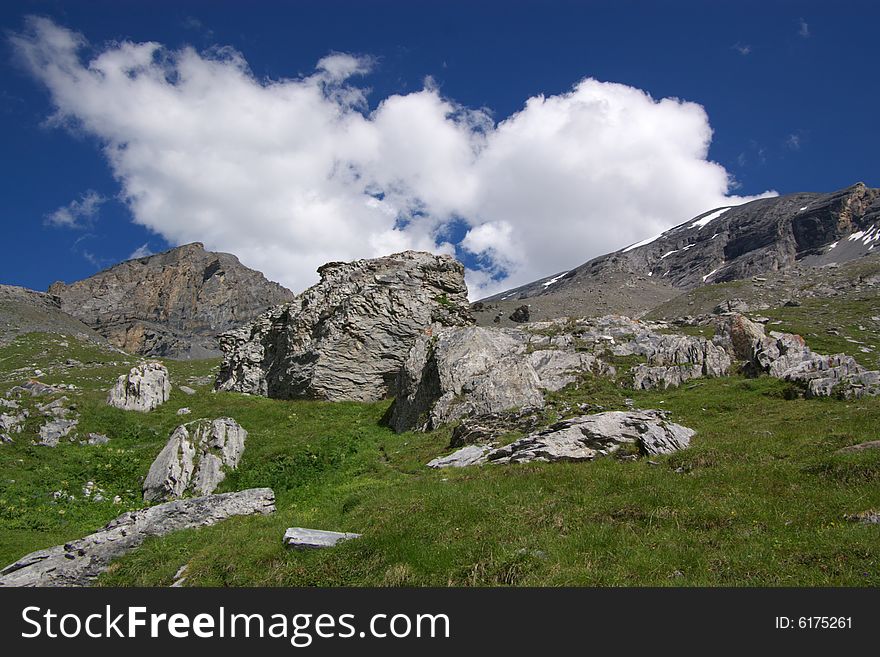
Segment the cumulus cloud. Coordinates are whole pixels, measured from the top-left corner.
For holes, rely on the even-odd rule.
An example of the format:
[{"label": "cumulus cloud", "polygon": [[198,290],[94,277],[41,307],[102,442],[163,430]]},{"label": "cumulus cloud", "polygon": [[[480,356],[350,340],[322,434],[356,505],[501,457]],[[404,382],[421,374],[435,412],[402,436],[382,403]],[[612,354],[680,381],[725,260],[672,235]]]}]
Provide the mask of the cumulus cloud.
[{"label": "cumulus cloud", "polygon": [[371,257],[409,248],[460,254],[471,265],[467,276],[475,297],[553,273],[661,231],[709,209],[746,200],[729,195],[733,183],[723,166],[707,160],[712,131],[702,106],[673,98],[656,100],[637,88],[586,78],[565,94],[527,98],[521,110],[497,123],[488,110],[467,108],[442,95],[429,78],[419,91],[386,97],[369,110],[367,88],[356,83],[377,66],[371,57],[331,52],[309,75],[277,80],[256,79],[241,54],[230,48],[168,50],[157,43],[111,42],[84,59],[86,38],[47,19],[31,17],[22,33],[11,36],[12,45],[27,69],[49,89],[54,107],[53,122],[97,137],[135,220],[175,244],[202,240],[208,248],[235,252],[247,264],[298,291],[316,280],[315,269],[326,261]]},{"label": "cumulus cloud", "polygon": [[45,224],[57,227],[80,229],[91,226],[98,214],[100,207],[107,199],[95,191],[90,189],[83,193],[79,199],[72,200],[69,204],[60,207],[45,216]]}]

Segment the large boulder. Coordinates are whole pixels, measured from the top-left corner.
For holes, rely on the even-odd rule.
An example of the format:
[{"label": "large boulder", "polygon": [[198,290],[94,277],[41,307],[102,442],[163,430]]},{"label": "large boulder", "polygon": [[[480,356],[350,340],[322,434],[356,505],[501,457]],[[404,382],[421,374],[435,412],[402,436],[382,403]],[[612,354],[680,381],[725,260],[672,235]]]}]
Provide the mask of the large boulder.
[{"label": "large boulder", "polygon": [[556,423],[546,429],[529,435],[504,446],[492,449],[484,445],[469,445],[447,456],[432,461],[427,465],[432,468],[461,467],[486,463],[499,464],[531,462],[584,461],[615,453],[627,444],[643,455],[667,454],[686,448],[696,431],[665,419],[665,413],[657,410],[634,410],[630,411],[613,411],[576,417]]},{"label": "large boulder", "polygon": [[217,389],[282,398],[307,398],[331,400],[374,401],[388,396],[392,383],[408,352],[418,338],[446,326],[464,326],[472,323],[462,265],[450,257],[409,251],[381,258],[344,263],[329,263],[318,269],[321,281],[298,296],[291,302],[272,309],[247,326],[220,336],[220,343],[225,355],[216,384]]},{"label": "large boulder", "polygon": [[144,362],[132,368],[128,374],[120,376],[108,396],[108,404],[120,409],[147,412],[152,410],[168,400],[171,392],[171,383],[167,368],[159,362]]},{"label": "large boulder", "polygon": [[190,493],[201,495],[212,493],[225,478],[227,470],[237,468],[244,450],[247,431],[231,418],[225,417],[210,421],[202,419],[178,426],[163,449],[152,464],[143,485],[144,500],[148,502],[178,498]]},{"label": "large boulder", "polygon": [[209,526],[236,515],[269,514],[275,511],[275,494],[270,488],[257,488],[242,491],[175,501],[123,514],[110,522],[102,529],[81,539],[31,553],[0,570],[0,586],[44,586],[67,587],[87,586],[110,566],[111,561],[139,547],[147,537],[166,535],[174,531]]},{"label": "large boulder", "polygon": [[561,390],[587,373],[611,377],[618,373],[608,360],[632,355],[646,362],[633,368],[632,384],[637,388],[670,387],[696,377],[721,376],[728,372],[731,360],[725,350],[705,338],[661,333],[668,326],[642,322],[619,316],[537,323],[523,329],[502,329],[483,327],[448,328],[418,339],[410,351],[397,378],[390,424],[396,431],[433,429],[454,420],[500,413],[514,409],[543,408],[545,392]]}]

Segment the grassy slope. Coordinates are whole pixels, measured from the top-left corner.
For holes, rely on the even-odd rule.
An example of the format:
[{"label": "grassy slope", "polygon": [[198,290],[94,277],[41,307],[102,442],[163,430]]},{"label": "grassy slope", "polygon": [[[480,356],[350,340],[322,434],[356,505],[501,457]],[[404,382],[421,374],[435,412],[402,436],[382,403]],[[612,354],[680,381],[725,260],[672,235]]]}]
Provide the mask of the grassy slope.
[{"label": "grassy slope", "polygon": [[[89,533],[125,509],[140,507],[139,483],[170,431],[181,421],[174,412],[184,404],[194,411],[185,419],[231,415],[250,431],[243,463],[222,485],[221,491],[271,485],[279,501],[275,516],[238,518],[211,527],[154,539],[115,564],[99,582],[106,585],[168,585],[181,564],[189,564],[189,585],[866,585],[880,585],[879,528],[846,522],[843,515],[880,507],[880,452],[834,455],[839,447],[877,438],[880,399],[854,401],[792,399],[788,385],[771,379],[748,380],[736,377],[696,382],[674,391],[635,392],[595,379],[553,397],[553,409],[579,400],[621,409],[627,396],[639,407],[668,408],[674,420],[698,430],[691,449],[667,457],[635,462],[608,460],[577,464],[536,464],[430,471],[422,464],[446,450],[448,433],[396,435],[380,424],[389,402],[370,404],[277,401],[211,391],[205,384],[190,398],[175,388],[171,401],[150,414],[120,412],[103,404],[106,387],[127,367],[118,354],[103,355],[72,342],[64,357],[119,362],[45,377],[83,386],[81,430],[104,432],[112,438],[109,446],[62,445],[55,449],[27,446],[30,439],[21,433],[15,445],[0,446],[0,561],[9,562],[26,552]],[[58,360],[57,338],[31,335],[0,351],[0,393],[23,377],[7,373],[26,364],[40,366]],[[363,538],[326,551],[288,552],[280,545],[284,528],[293,525],[364,533]],[[217,362],[167,363],[177,384],[209,373]],[[82,501],[79,491],[89,479],[124,503]],[[53,502],[50,492],[63,488],[78,499]]]}]

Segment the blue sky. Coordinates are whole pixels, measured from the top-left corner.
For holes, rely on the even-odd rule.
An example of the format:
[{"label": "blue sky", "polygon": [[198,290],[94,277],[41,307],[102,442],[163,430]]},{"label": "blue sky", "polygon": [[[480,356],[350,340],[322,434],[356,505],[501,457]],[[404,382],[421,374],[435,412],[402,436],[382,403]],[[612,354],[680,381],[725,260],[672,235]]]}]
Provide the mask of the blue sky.
[{"label": "blue sky", "polygon": [[[878,105],[876,27],[880,22],[880,5],[873,2],[209,2],[33,2],[3,2],[0,18],[4,30],[0,96],[2,143],[3,239],[0,243],[0,282],[44,289],[55,280],[77,280],[139,252],[155,252],[193,239],[232,253],[298,291],[313,281],[315,267],[325,260],[365,257],[401,248],[430,248],[454,252],[468,264],[470,286],[489,292],[564,270],[721,204],[770,191],[832,191],[860,180],[880,187]],[[127,44],[155,43],[142,68],[113,83],[107,69],[97,79],[88,64],[104,54],[111,67],[132,54]],[[165,98],[180,104],[166,113]]]}]

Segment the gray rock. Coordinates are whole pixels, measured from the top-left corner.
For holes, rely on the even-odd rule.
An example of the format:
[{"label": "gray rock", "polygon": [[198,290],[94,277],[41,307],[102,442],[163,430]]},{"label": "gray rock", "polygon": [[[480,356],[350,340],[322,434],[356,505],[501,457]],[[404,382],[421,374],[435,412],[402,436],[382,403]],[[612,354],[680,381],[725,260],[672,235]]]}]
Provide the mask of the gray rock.
[{"label": "gray rock", "polygon": [[540,379],[525,355],[527,336],[517,330],[465,327],[444,329],[431,336],[421,336],[412,347],[397,378],[395,386],[396,397],[389,425],[398,432],[412,429],[431,430],[458,418],[503,412],[509,409],[540,408],[544,405]]},{"label": "gray rock", "polygon": [[545,462],[590,460],[617,452],[623,445],[631,445],[644,455],[667,454],[686,448],[695,430],[667,421],[663,412],[655,410],[613,411],[576,417],[559,422],[542,431],[532,434],[503,447],[490,449],[485,446],[470,445],[448,456],[433,460],[428,465],[433,468],[460,467],[467,465],[519,463],[537,461]]},{"label": "gray rock", "polygon": [[755,374],[765,373],[777,378],[797,383],[805,388],[808,395],[816,397],[838,394],[846,398],[880,395],[880,372],[866,369],[851,357],[845,354],[825,355],[815,353],[806,344],[803,338],[797,335],[771,331],[767,336],[764,327],[738,315],[730,315],[718,326],[715,342],[728,350],[732,355],[745,361],[748,369]]},{"label": "gray rock", "polygon": [[492,447],[488,445],[478,444],[471,444],[459,449],[451,454],[446,456],[435,458],[427,464],[427,467],[438,469],[450,467],[464,467],[472,465],[481,464],[486,461],[486,455],[492,451]]},{"label": "gray rock", "polygon": [[875,440],[849,446],[840,449],[835,453],[841,454],[856,453],[873,450],[880,450],[880,440]]},{"label": "gray rock", "polygon": [[289,548],[304,549],[316,549],[320,548],[333,547],[342,541],[360,538],[361,534],[327,531],[294,527],[287,529],[284,535],[283,540],[284,545]]},{"label": "gray rock", "polygon": [[143,485],[144,500],[149,502],[182,497],[188,493],[203,495],[213,492],[225,478],[226,470],[237,468],[245,447],[247,432],[231,418],[220,418],[212,421],[198,420],[176,427],[168,442],[152,464]]},{"label": "gray rock", "polygon": [[188,386],[182,385],[178,388],[185,394],[190,395],[194,395],[196,394],[196,390]]},{"label": "gray rock", "polygon": [[175,414],[179,416],[191,414],[191,409],[187,407],[181,407]]},{"label": "gray rock", "polygon": [[21,432],[25,421],[29,416],[29,412],[24,408],[21,412],[13,414],[0,414],[0,433],[6,434],[19,433]]},{"label": "gray rock", "polygon": [[0,586],[87,586],[110,566],[111,561],[139,547],[147,537],[166,535],[175,531],[212,525],[232,516],[273,513],[276,509],[274,492],[266,487],[242,491],[175,501],[123,514],[95,533],[71,542],[31,553],[0,570]]},{"label": "gray rock", "polygon": [[20,396],[27,394],[33,397],[48,395],[58,393],[62,389],[34,380],[30,380],[20,385],[15,386],[6,393],[7,397],[16,396]]},{"label": "gray rock", "polygon": [[39,434],[40,440],[35,444],[50,447],[56,447],[61,439],[67,437],[78,424],[78,419],[72,419],[56,418],[45,423],[39,430]]},{"label": "gray rock", "polygon": [[528,304],[523,304],[525,305],[518,306],[509,317],[510,320],[517,323],[523,323],[528,322],[530,318],[530,313]]},{"label": "gray rock", "polygon": [[298,296],[291,302],[269,311],[247,326],[220,336],[220,343],[225,354],[216,385],[217,389],[282,398],[308,398],[334,400],[374,401],[388,396],[392,382],[410,348],[417,339],[443,326],[458,326],[472,323],[462,265],[450,257],[417,252],[406,252],[382,258],[345,263],[329,263],[318,269],[321,281]]},{"label": "gray rock", "polygon": [[159,362],[146,362],[133,367],[127,375],[121,375],[108,396],[108,404],[120,409],[147,412],[154,409],[168,400],[171,392],[171,384],[169,375],[166,367]]},{"label": "gray rock", "polygon": [[83,441],[89,445],[104,445],[109,443],[109,439],[106,435],[97,433],[89,433],[86,441]]}]

